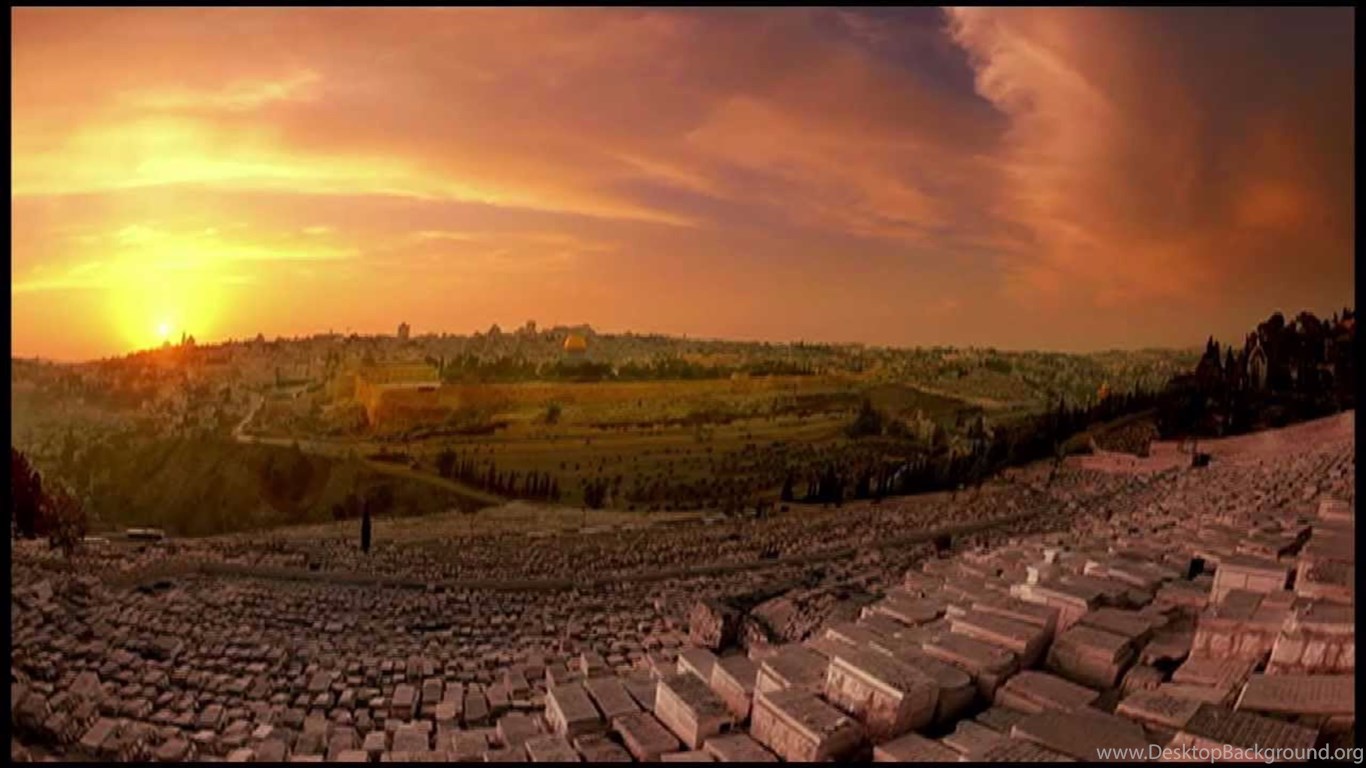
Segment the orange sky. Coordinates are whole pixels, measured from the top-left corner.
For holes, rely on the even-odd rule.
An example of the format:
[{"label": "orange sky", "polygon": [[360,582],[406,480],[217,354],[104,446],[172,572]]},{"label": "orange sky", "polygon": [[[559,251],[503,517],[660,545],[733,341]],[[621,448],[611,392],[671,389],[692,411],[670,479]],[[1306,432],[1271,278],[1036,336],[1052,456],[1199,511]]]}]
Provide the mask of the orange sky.
[{"label": "orange sky", "polygon": [[12,11],[12,352],[71,360],[122,353],[187,329],[202,341],[334,331],[389,332],[404,319],[419,333],[586,321],[599,329],[759,339],[1080,349],[1199,344],[1209,332],[1233,339],[1273,310],[1330,312],[1353,302],[1353,10],[1139,9],[794,10],[256,9],[21,9]]}]

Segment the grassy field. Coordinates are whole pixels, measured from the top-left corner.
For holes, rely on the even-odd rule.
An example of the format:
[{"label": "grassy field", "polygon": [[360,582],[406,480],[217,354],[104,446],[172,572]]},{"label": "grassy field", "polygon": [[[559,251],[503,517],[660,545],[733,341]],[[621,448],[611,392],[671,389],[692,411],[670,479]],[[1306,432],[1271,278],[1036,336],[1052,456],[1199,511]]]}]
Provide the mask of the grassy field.
[{"label": "grassy field", "polygon": [[[435,472],[437,453],[448,450],[499,472],[546,473],[558,479],[564,503],[582,503],[584,483],[600,479],[613,483],[612,506],[643,510],[714,505],[732,496],[776,495],[787,471],[809,469],[852,443],[844,433],[864,397],[892,419],[927,430],[938,424],[951,431],[963,419],[976,414],[1013,414],[1022,410],[1020,404],[972,403],[865,376],[804,376],[730,380],[567,384],[537,383],[467,387],[469,403],[488,420],[507,424],[490,435],[437,437],[404,441],[400,450],[417,461],[419,468]],[[551,424],[546,418],[552,403],[559,405],[558,418]]]}]

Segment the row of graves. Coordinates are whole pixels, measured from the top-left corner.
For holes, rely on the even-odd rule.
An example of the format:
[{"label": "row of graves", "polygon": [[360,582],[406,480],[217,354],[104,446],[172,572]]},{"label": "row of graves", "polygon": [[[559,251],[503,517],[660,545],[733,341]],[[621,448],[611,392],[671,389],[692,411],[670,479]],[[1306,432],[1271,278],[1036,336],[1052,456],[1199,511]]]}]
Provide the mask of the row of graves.
[{"label": "row of graves", "polygon": [[[748,737],[777,758],[792,761],[1050,761],[1159,758],[1187,754],[1231,755],[1254,748],[1304,756],[1309,749],[1350,745],[1354,736],[1353,509],[1343,501],[1323,500],[1314,514],[1195,520],[1176,511],[1150,510],[1134,515],[1123,535],[1110,523],[1066,537],[1048,536],[927,562],[855,621],[829,625],[805,643],[714,656],[708,649],[690,649],[679,658],[680,673],[707,682],[711,695],[694,681],[670,677],[661,682],[659,719],[691,746],[748,724]],[[701,621],[701,640],[716,645],[715,621]],[[698,610],[699,620],[718,612]]]},{"label": "row of graves", "polygon": [[[396,644],[373,615],[398,610],[365,592],[300,588],[296,600],[244,586],[223,593],[102,610],[108,597],[93,580],[15,590],[16,648],[41,626],[71,639],[54,638],[49,675],[34,663],[11,675],[12,726],[16,733],[41,734],[59,756],[111,760],[321,762],[489,762],[1060,761],[1180,759],[1181,750],[1300,749],[1349,744],[1354,735],[1354,506],[1315,492],[1295,501],[1237,498],[1221,504],[1218,487],[1102,514],[1077,516],[1070,531],[1014,537],[994,546],[943,552],[907,572],[897,585],[826,622],[803,641],[771,645],[744,631],[750,615],[721,601],[699,601],[685,627],[663,623],[648,611],[610,610],[612,626],[570,633],[556,648],[509,646],[496,640],[538,613],[503,621],[511,605],[435,642]],[[453,609],[444,596],[426,595],[398,612],[429,616]],[[142,636],[126,624],[110,628],[115,612],[136,626],[159,626],[156,642],[135,648],[123,640]],[[212,639],[188,643],[173,628],[207,624]],[[600,653],[603,638],[635,635],[644,640]],[[286,643],[294,625],[311,628],[304,645]],[[172,621],[166,609],[201,607]],[[71,621],[81,615],[101,617],[95,626]]]}]

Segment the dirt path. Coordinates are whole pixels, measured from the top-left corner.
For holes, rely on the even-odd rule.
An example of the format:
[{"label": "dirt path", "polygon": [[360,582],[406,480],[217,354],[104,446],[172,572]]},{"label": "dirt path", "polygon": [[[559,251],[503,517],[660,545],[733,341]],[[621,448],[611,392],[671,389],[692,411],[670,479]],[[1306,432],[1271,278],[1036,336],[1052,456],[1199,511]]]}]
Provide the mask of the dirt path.
[{"label": "dirt path", "polygon": [[[246,428],[264,404],[265,398],[260,395],[254,395],[257,399],[250,411],[232,432],[233,439],[240,444],[266,445],[286,448],[296,446],[304,452],[332,458],[345,458],[352,452],[359,453],[359,447],[351,444],[343,445],[324,441],[301,439],[265,437],[246,434]],[[359,458],[369,469],[385,474],[434,486],[485,505],[499,505],[508,501],[504,497],[451,480],[427,473],[418,471],[406,466],[363,458]]]}]

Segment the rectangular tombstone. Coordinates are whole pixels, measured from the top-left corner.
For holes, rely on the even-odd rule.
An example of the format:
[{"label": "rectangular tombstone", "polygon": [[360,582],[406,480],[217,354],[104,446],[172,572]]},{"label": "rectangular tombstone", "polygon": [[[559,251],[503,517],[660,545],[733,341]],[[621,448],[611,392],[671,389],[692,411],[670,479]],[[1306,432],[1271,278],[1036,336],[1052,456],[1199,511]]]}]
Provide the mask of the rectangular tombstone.
[{"label": "rectangular tombstone", "polygon": [[1307,600],[1323,600],[1349,605],[1354,605],[1355,577],[1355,564],[1333,561],[1324,561],[1316,562],[1302,557],[1297,563],[1294,581],[1294,590],[1297,596]]},{"label": "rectangular tombstone", "polygon": [[1158,686],[1157,691],[1168,695],[1221,706],[1231,706],[1238,689],[1233,687],[1226,686],[1220,687],[1192,684],[1172,683],[1164,683]]},{"label": "rectangular tombstone", "polygon": [[869,737],[877,743],[926,726],[932,722],[938,701],[939,692],[937,683],[922,670],[906,665],[889,656],[866,650],[852,650],[836,656],[830,664],[824,694],[830,703],[859,719]]},{"label": "rectangular tombstone", "polygon": [[1147,726],[1175,730],[1181,730],[1203,703],[1193,699],[1174,696],[1159,690],[1143,690],[1128,695],[1116,706],[1116,714]]},{"label": "rectangular tombstone", "polygon": [[1044,630],[1046,638],[1051,639],[1055,635],[1060,611],[1055,607],[1026,601],[1012,596],[999,596],[973,602],[971,608],[975,611],[1037,626]]},{"label": "rectangular tombstone", "polygon": [[756,763],[778,762],[777,757],[748,735],[743,733],[733,733],[727,735],[712,737],[705,742],[704,749],[718,762],[733,762]]},{"label": "rectangular tombstone", "polygon": [[972,707],[977,698],[978,689],[971,676],[957,667],[922,653],[919,657],[904,659],[906,663],[923,671],[938,684],[939,693],[934,719],[935,725],[942,726],[958,720]]},{"label": "rectangular tombstone", "polygon": [[852,622],[840,622],[825,627],[822,634],[825,638],[843,643],[854,647],[863,646],[886,637],[868,628]]},{"label": "rectangular tombstone", "polygon": [[1084,708],[1070,712],[1051,711],[1032,715],[1023,719],[1012,728],[1011,737],[1028,741],[1083,762],[1095,762],[1101,759],[1100,749],[1122,749],[1141,754],[1147,749],[1149,743],[1142,727],[1137,723],[1097,711]]},{"label": "rectangular tombstone", "polygon": [[946,610],[943,602],[935,599],[913,596],[903,593],[892,593],[880,601],[864,608],[863,612],[865,616],[879,616],[891,619],[903,625],[911,627],[922,625],[941,617]]},{"label": "rectangular tombstone", "polygon": [[481,690],[470,689],[466,691],[462,710],[464,722],[468,726],[475,726],[486,725],[490,718],[490,708],[484,694]]},{"label": "rectangular tombstone", "polygon": [[654,704],[657,694],[658,679],[631,676],[623,679],[623,685],[636,703],[643,709],[647,711],[653,711]]},{"label": "rectangular tombstone", "polygon": [[958,722],[953,732],[949,734],[942,739],[943,744],[961,755],[977,752],[1008,738],[1007,735],[987,727],[973,720],[966,719]]},{"label": "rectangular tombstone", "polygon": [[660,755],[678,750],[681,745],[678,739],[654,716],[645,712],[641,712],[616,718],[611,726],[621,737],[627,749],[638,761],[645,762],[658,761]]},{"label": "rectangular tombstone", "polygon": [[573,743],[574,747],[585,762],[596,764],[600,763],[631,762],[631,756],[625,749],[602,734],[588,734],[574,738]]},{"label": "rectangular tombstone", "polygon": [[[455,755],[455,759],[460,762],[473,762],[479,760],[484,752],[488,749],[488,740],[484,733],[476,731],[457,731],[452,738],[452,749]],[[367,751],[369,751],[369,736],[367,736]],[[383,751],[382,743],[379,750]]]},{"label": "rectangular tombstone", "polygon": [[999,686],[1018,670],[1018,660],[1015,654],[1001,647],[956,634],[949,634],[924,644],[923,649],[928,656],[953,665],[965,671],[974,681],[983,697],[990,700]]},{"label": "rectangular tombstone", "polygon": [[1167,623],[1166,619],[1157,614],[1107,607],[1103,607],[1084,615],[1078,623],[1128,638],[1136,646],[1141,646],[1149,640],[1157,629]]},{"label": "rectangular tombstone", "polygon": [[1165,583],[1155,594],[1154,603],[1163,606],[1176,606],[1199,611],[1207,607],[1210,600],[1210,590],[1198,584],[1182,580]]},{"label": "rectangular tombstone", "polygon": [[400,728],[394,735],[391,751],[396,752],[421,752],[430,751],[429,739],[427,734],[414,729]]},{"label": "rectangular tombstone", "polygon": [[865,606],[862,611],[858,624],[885,637],[898,637],[913,634],[915,628],[881,614],[870,612],[869,607]]},{"label": "rectangular tombstone", "polygon": [[1267,671],[1274,674],[1353,674],[1355,665],[1355,620],[1353,607],[1318,601],[1297,608],[1287,618],[1273,644]]},{"label": "rectangular tombstone", "polygon": [[1192,649],[1194,632],[1183,630],[1164,629],[1155,633],[1146,645],[1139,652],[1139,662],[1146,664],[1171,664],[1180,663],[1188,657]]},{"label": "rectangular tombstone", "polygon": [[1347,501],[1339,499],[1321,499],[1318,505],[1317,513],[1320,520],[1349,523],[1354,522],[1354,509]]},{"label": "rectangular tombstone", "polygon": [[525,742],[525,750],[531,762],[548,762],[552,763],[579,762],[579,755],[564,737],[557,735],[546,734],[531,738]]},{"label": "rectangular tombstone", "polygon": [[997,705],[992,705],[975,717],[973,721],[1007,736],[1013,726],[1027,715],[1025,712]]},{"label": "rectangular tombstone", "polygon": [[732,723],[730,714],[724,702],[703,682],[694,675],[682,674],[662,679],[659,683],[654,711],[655,716],[679,738],[688,749],[699,749],[707,738],[726,732]]},{"label": "rectangular tombstone", "polygon": [[584,734],[598,732],[605,728],[605,724],[582,683],[576,683],[552,687],[547,693],[546,699],[545,716],[552,732],[567,739]]},{"label": "rectangular tombstone", "polygon": [[762,660],[759,666],[759,673],[756,683],[756,692],[772,691],[795,688],[812,692],[817,692],[823,689],[829,662],[827,658],[812,650],[796,644],[789,644],[780,647],[775,653]]},{"label": "rectangular tombstone", "polygon": [[679,653],[677,659],[677,672],[681,674],[693,674],[706,683],[710,680],[713,668],[716,662],[716,656],[705,648],[689,648]]},{"label": "rectangular tombstone", "polygon": [[912,733],[903,736],[895,740],[875,747],[873,753],[873,762],[878,763],[946,763],[959,761],[959,753],[936,741]]},{"label": "rectangular tombstone", "polygon": [[1012,588],[1012,594],[1022,600],[1055,608],[1059,611],[1056,631],[1063,631],[1083,615],[1101,604],[1101,593],[1095,589],[1069,584],[1056,580],[1048,580],[1037,583],[1018,585]]},{"label": "rectangular tombstone", "polygon": [[954,633],[996,645],[1012,652],[1019,658],[1022,666],[1027,668],[1036,665],[1047,645],[1047,636],[1042,628],[1021,622],[971,611],[963,616],[951,620],[951,626]]},{"label": "rectangular tombstone", "polygon": [[1123,582],[1108,578],[1073,574],[1068,574],[1060,578],[1062,584],[1084,589],[1094,590],[1100,597],[1102,605],[1123,607],[1128,606],[1136,607],[1151,600],[1152,594],[1146,592],[1146,600],[1143,599],[1143,590],[1137,590]]},{"label": "rectangular tombstone", "polygon": [[585,677],[592,677],[608,672],[609,668],[604,658],[597,652],[590,650],[584,650],[578,658],[577,671]]},{"label": "rectangular tombstone", "polygon": [[440,701],[442,697],[444,685],[444,681],[440,678],[431,678],[423,681],[422,690],[421,701],[423,705],[434,705]]},{"label": "rectangular tombstone", "polygon": [[639,707],[624,686],[620,679],[613,677],[596,677],[586,681],[584,685],[588,693],[601,712],[604,719],[609,722],[616,717],[639,711]]},{"label": "rectangular tombstone", "polygon": [[1123,673],[1134,660],[1137,654],[1132,643],[1128,638],[1079,623],[1073,626],[1059,636],[1050,649],[1047,661],[1047,668],[1066,678],[1087,686],[1102,689],[1115,687]]},{"label": "rectangular tombstone", "polygon": [[1189,746],[1208,749],[1222,749],[1226,746],[1246,749],[1257,747],[1264,749],[1281,748],[1306,750],[1313,747],[1317,739],[1317,731],[1248,712],[1239,712],[1204,703],[1187,722],[1171,743],[1172,747]]},{"label": "rectangular tombstone", "polygon": [[417,692],[413,686],[406,684],[400,684],[395,687],[390,706],[390,717],[401,720],[410,720],[415,717],[417,704]]},{"label": "rectangular tombstone", "polygon": [[1230,688],[1240,688],[1255,668],[1256,662],[1250,659],[1234,658],[1192,657],[1175,670],[1172,676],[1173,683]]},{"label": "rectangular tombstone", "polygon": [[506,714],[499,718],[496,729],[499,741],[506,747],[515,747],[524,744],[527,740],[540,734],[540,730],[536,724],[536,720],[524,713],[512,712]]},{"label": "rectangular tombstone", "polygon": [[711,687],[724,702],[736,722],[743,722],[748,719],[758,675],[758,665],[744,655],[734,655],[719,658],[712,670]]},{"label": "rectangular tombstone", "polygon": [[1099,692],[1048,673],[1026,670],[1009,679],[996,693],[995,703],[1027,713],[1037,713],[1047,711],[1073,711],[1094,704],[1100,697]]},{"label": "rectangular tombstone", "polygon": [[1243,689],[1234,709],[1270,715],[1301,715],[1334,717],[1354,715],[1355,697],[1355,675],[1277,675],[1253,674]]},{"label": "rectangular tombstone", "polygon": [[757,693],[752,714],[751,736],[782,759],[791,762],[816,762],[851,759],[861,748],[864,738],[861,726],[854,720],[806,690],[792,689]]},{"label": "rectangular tombstone", "polygon": [[1235,588],[1265,594],[1286,590],[1291,572],[1290,566],[1275,560],[1245,555],[1234,555],[1221,561],[1215,573],[1215,579],[1211,598],[1217,603],[1226,594]]},{"label": "rectangular tombstone", "polygon": [[838,637],[825,634],[819,634],[802,642],[800,646],[820,654],[828,660],[841,651],[855,646],[847,641]]},{"label": "rectangular tombstone", "polygon": [[976,699],[977,687],[970,675],[958,667],[929,655],[921,646],[914,644],[901,644],[896,641],[889,641],[882,644],[871,646],[870,650],[888,655],[898,661],[922,671],[934,681],[938,687],[937,703],[933,722],[941,725],[958,720]]}]

